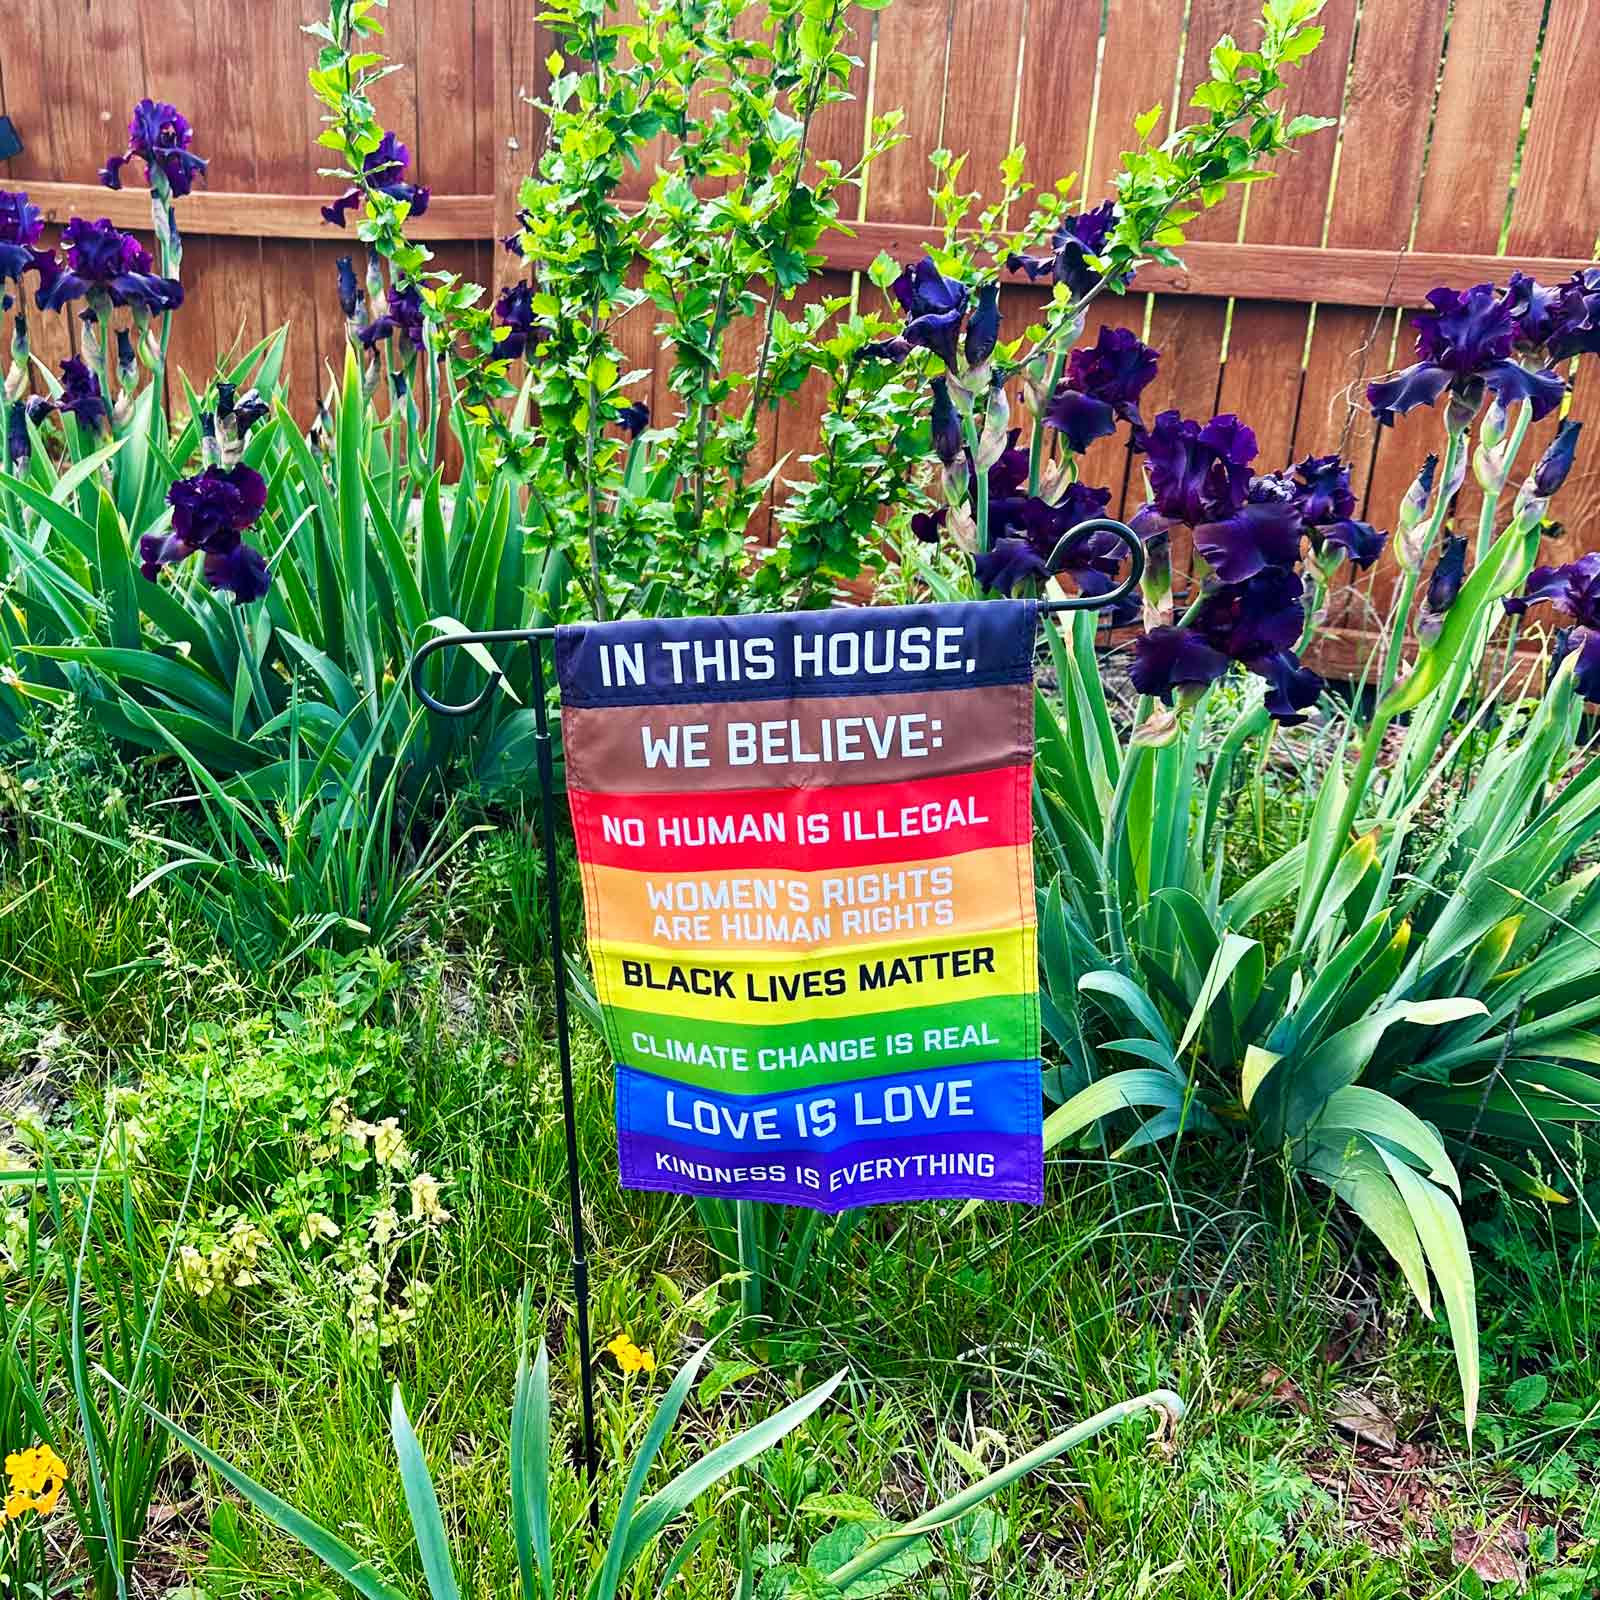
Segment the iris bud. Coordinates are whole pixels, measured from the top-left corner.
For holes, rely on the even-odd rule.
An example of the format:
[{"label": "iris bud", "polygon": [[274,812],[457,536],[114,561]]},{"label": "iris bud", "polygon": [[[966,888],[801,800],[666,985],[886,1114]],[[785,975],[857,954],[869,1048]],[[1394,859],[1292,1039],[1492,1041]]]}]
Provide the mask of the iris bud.
[{"label": "iris bud", "polygon": [[1445,426],[1448,433],[1458,435],[1464,433],[1471,424],[1481,407],[1485,389],[1482,380],[1474,377],[1450,386],[1450,395],[1445,414]]},{"label": "iris bud", "polygon": [[932,446],[939,459],[949,468],[961,454],[963,442],[960,422],[950,395],[947,380],[942,376],[931,380],[932,399],[931,426]]},{"label": "iris bud", "polygon": [[999,284],[990,282],[981,286],[978,291],[976,307],[969,318],[965,334],[964,355],[969,368],[981,367],[988,360],[997,343],[1001,316],[998,300]]},{"label": "iris bud", "polygon": [[26,469],[31,459],[32,448],[31,437],[28,430],[26,409],[21,403],[12,405],[9,413],[7,435],[7,459],[10,466],[19,469]]},{"label": "iris bud", "polygon": [[1533,471],[1531,480],[1533,492],[1541,498],[1547,499],[1562,487],[1571,469],[1582,424],[1577,420],[1569,418],[1562,422],[1555,439],[1540,458]]},{"label": "iris bud", "polygon": [[1417,628],[1419,639],[1430,644],[1439,634],[1444,616],[1457,599],[1465,578],[1466,536],[1448,535],[1442,552],[1430,578]]}]

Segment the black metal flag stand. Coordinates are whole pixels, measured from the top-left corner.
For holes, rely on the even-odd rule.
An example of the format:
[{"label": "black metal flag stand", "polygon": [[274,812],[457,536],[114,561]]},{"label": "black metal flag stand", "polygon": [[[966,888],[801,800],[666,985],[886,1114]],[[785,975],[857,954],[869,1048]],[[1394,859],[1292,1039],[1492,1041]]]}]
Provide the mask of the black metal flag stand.
[{"label": "black metal flag stand", "polygon": [[[531,658],[537,775],[539,783],[548,934],[555,987],[555,1015],[566,1146],[567,1185],[572,1229],[572,1272],[580,1358],[584,1461],[590,1492],[590,1521],[598,1527],[598,1462],[591,1341],[589,1271],[582,1208],[563,927],[560,901],[554,768],[543,657],[543,642],[557,637],[553,627],[443,634],[417,648],[409,667],[410,682],[420,701],[436,715],[466,717],[483,708],[498,686],[503,674],[493,669],[482,691],[471,701],[457,706],[440,701],[423,686],[422,669],[430,656],[451,647],[527,643]],[[1122,582],[1105,594],[1039,602],[1038,614],[1107,608],[1135,590],[1146,566],[1143,542],[1129,526],[1110,518],[1093,518],[1078,524],[1061,537],[1046,564],[1052,572],[1070,540],[1099,531],[1113,533],[1126,548],[1130,570]]]}]

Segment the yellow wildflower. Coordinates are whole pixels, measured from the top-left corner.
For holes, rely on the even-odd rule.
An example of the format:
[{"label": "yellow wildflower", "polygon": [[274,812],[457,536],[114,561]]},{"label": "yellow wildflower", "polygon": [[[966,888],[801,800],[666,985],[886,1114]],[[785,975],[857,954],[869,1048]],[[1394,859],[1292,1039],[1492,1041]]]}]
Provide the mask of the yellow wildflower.
[{"label": "yellow wildflower", "polygon": [[42,1518],[48,1516],[54,1511],[67,1476],[66,1466],[48,1444],[41,1445],[7,1455],[4,1463],[9,1487],[0,1516],[0,1523],[17,1519],[29,1511]]},{"label": "yellow wildflower", "polygon": [[332,1219],[320,1211],[312,1210],[307,1212],[302,1224],[299,1237],[302,1250],[309,1250],[314,1241],[321,1239],[333,1240],[339,1237],[340,1229]]},{"label": "yellow wildflower", "polygon": [[409,1165],[410,1156],[396,1117],[389,1117],[380,1122],[373,1131],[373,1153],[378,1162],[384,1166],[396,1169]]},{"label": "yellow wildflower", "polygon": [[441,1205],[441,1184],[431,1173],[423,1172],[412,1179],[409,1186],[413,1219],[435,1224],[442,1224],[450,1219],[450,1213]]},{"label": "yellow wildflower", "polygon": [[625,1334],[618,1334],[605,1348],[613,1355],[624,1374],[643,1372],[653,1374],[656,1369],[655,1359],[649,1350],[640,1348]]}]

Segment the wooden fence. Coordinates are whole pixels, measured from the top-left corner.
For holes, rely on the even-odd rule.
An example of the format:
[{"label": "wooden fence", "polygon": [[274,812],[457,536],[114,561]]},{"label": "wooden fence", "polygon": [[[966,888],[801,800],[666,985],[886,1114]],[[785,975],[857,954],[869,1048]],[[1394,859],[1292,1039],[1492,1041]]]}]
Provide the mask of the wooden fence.
[{"label": "wooden fence", "polygon": [[[1353,458],[1367,516],[1389,527],[1397,501],[1438,431],[1438,415],[1420,410],[1380,435],[1356,402],[1366,379],[1410,358],[1403,313],[1434,284],[1502,279],[1514,265],[1551,281],[1594,257],[1600,222],[1600,96],[1593,83],[1588,0],[1327,0],[1324,43],[1292,81],[1293,108],[1339,119],[1282,162],[1280,176],[1197,221],[1183,271],[1149,269],[1126,298],[1102,300],[1092,319],[1140,328],[1164,357],[1147,408],[1239,412],[1258,432],[1263,468],[1336,448]],[[0,170],[0,184],[25,188],[59,221],[76,212],[147,227],[144,191],[110,194],[92,181],[141,93],[173,99],[192,117],[210,185],[182,204],[187,303],[174,336],[176,359],[193,374],[209,372],[215,352],[288,322],[295,405],[308,413],[344,334],[333,290],[333,259],[352,242],[321,222],[317,111],[304,85],[313,0],[11,0],[0,68],[0,111],[13,119],[26,149]],[[1027,145],[1029,178],[1044,183],[1078,171],[1086,197],[1101,197],[1136,112],[1184,106],[1217,35],[1253,36],[1251,2],[1156,0],[897,0],[885,11],[852,13],[861,68],[855,102],[826,109],[811,137],[815,153],[851,161],[863,145],[866,108],[905,107],[907,141],[873,168],[855,237],[828,243],[828,269],[807,293],[838,293],[882,249],[911,257],[930,223],[928,154],[940,146],[971,152],[963,180],[984,187],[1013,138]],[[432,241],[442,265],[482,281],[507,278],[515,264],[496,249],[539,136],[528,96],[537,91],[548,42],[535,36],[532,0],[390,0],[386,48],[416,69],[387,80],[382,111],[414,152],[415,173],[435,194],[416,232]],[[1558,505],[1570,535],[1549,553],[1562,560],[1592,543],[1600,472],[1584,461]],[[1109,442],[1090,456],[1089,477],[1113,487],[1112,509],[1139,504],[1125,454]],[[771,450],[798,452],[815,437],[815,401],[804,397],[774,427]],[[1338,622],[1356,629],[1390,584],[1385,571],[1340,598]],[[1021,284],[1005,291],[1009,325],[1022,326],[1040,292]],[[1583,417],[1600,388],[1592,359],[1578,380],[1573,410]],[[68,331],[59,326],[37,338],[41,354],[59,360]],[[1550,438],[1555,419],[1531,431],[1525,462]],[[649,366],[650,331],[640,323],[634,355]],[[671,407],[663,384],[652,400],[657,416]]]}]

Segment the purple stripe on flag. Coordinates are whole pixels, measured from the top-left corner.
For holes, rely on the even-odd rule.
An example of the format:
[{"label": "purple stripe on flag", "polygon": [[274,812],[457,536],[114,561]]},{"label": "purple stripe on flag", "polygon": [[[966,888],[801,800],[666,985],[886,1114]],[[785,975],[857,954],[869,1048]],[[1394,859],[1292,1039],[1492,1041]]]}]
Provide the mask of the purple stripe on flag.
[{"label": "purple stripe on flag", "polygon": [[865,1140],[825,1156],[809,1150],[779,1150],[748,1154],[715,1153],[648,1134],[619,1131],[620,1178],[626,1188],[800,1205],[833,1213],[859,1205],[956,1198],[999,1200],[1038,1204],[1042,1202],[1042,1151],[1038,1133],[940,1134],[916,1141],[916,1150],[907,1150],[908,1140]]}]

